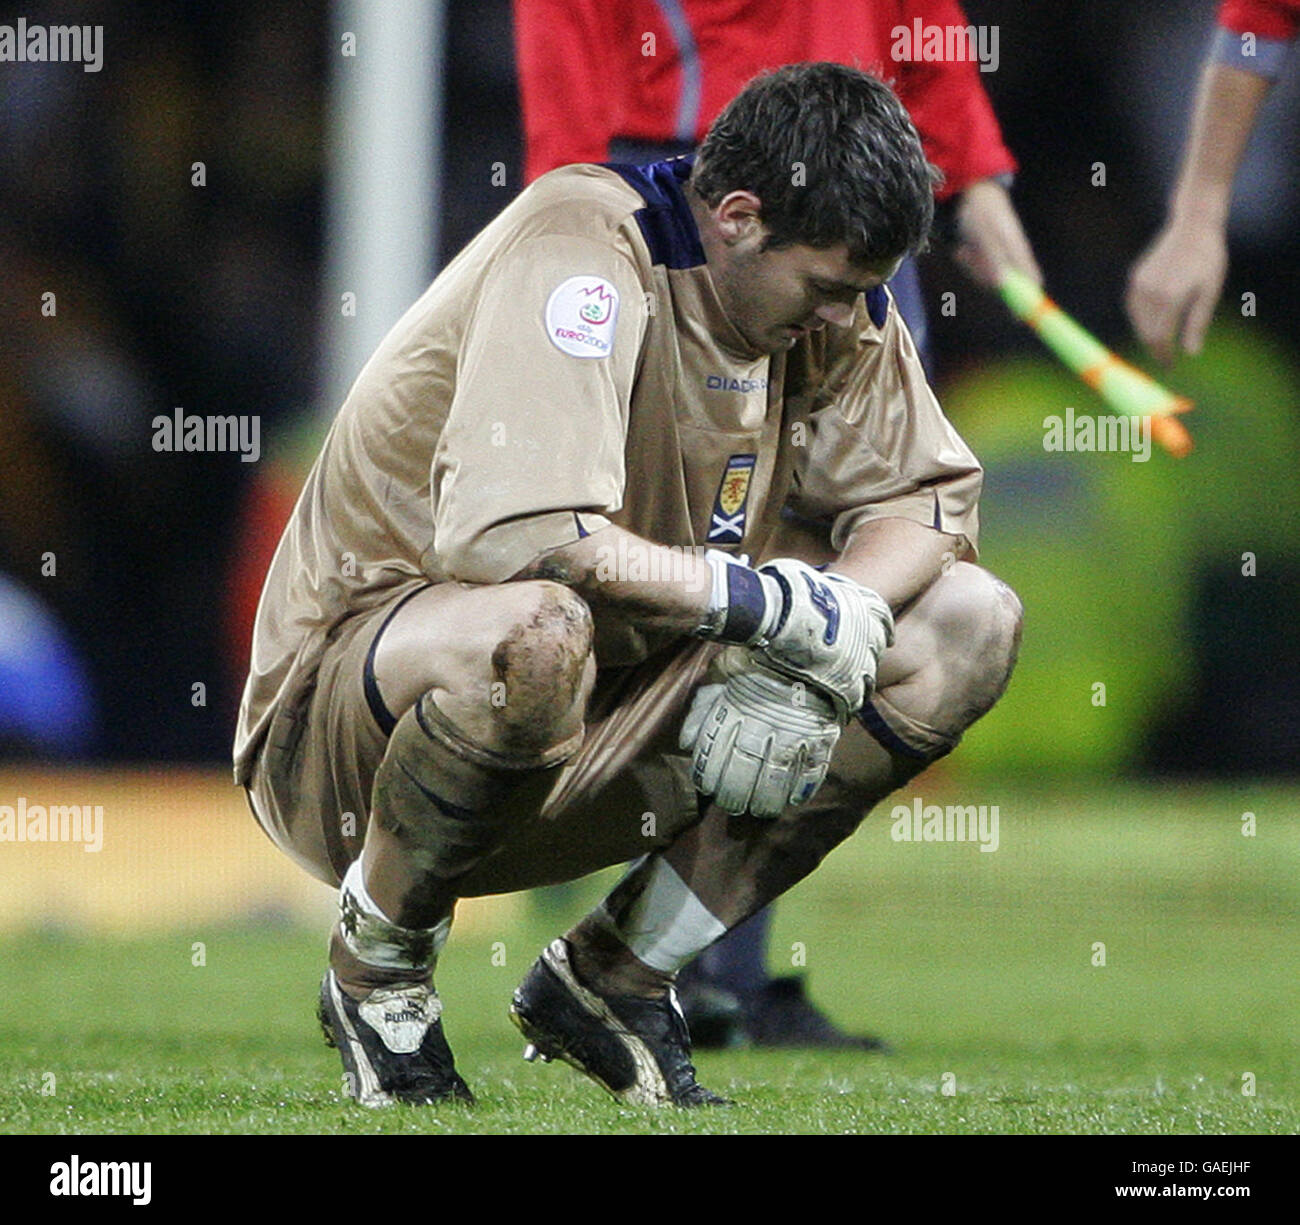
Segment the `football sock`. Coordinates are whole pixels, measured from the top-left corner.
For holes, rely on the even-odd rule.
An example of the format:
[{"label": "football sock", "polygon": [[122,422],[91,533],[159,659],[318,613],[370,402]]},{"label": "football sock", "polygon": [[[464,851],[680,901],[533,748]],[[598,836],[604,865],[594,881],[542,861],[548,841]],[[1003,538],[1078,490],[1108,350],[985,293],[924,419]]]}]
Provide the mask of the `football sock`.
[{"label": "football sock", "polygon": [[394,984],[425,981],[429,979],[450,930],[450,915],[429,929],[398,926],[386,916],[367,891],[362,854],[348,869],[341,886],[339,898],[339,919],[331,935],[330,963],[345,990],[358,999],[377,988]]},{"label": "football sock", "polygon": [[[812,871],[824,856],[857,827],[865,813],[863,779],[870,795],[880,799],[921,768],[921,761],[900,761],[857,730],[856,738],[861,757],[852,789],[833,770],[813,800],[775,820],[729,815],[710,805],[703,820],[683,832],[669,849],[636,862],[606,900],[569,933],[577,967],[599,990],[651,995],[663,992],[678,970]],[[758,973],[755,989],[768,979],[762,957],[765,932],[759,925],[738,958],[737,979]]]},{"label": "football sock", "polygon": [[682,966],[726,932],[725,926],[708,911],[661,854],[653,854],[636,861],[600,906],[568,934],[578,972],[599,988],[613,994],[662,995]]},{"label": "football sock", "polygon": [[456,896],[455,882],[491,852],[508,832],[511,815],[504,800],[523,783],[562,764],[581,745],[582,731],[560,745],[530,754],[503,754],[472,742],[440,712],[429,691],[399,719],[375,778],[364,856],[366,886],[383,911],[404,927],[429,930],[450,915]]},{"label": "football sock", "polygon": [[764,907],[702,952],[698,958],[683,969],[683,982],[688,973],[695,980],[730,992],[742,998],[760,990],[770,979],[766,960],[772,913],[771,907]]}]

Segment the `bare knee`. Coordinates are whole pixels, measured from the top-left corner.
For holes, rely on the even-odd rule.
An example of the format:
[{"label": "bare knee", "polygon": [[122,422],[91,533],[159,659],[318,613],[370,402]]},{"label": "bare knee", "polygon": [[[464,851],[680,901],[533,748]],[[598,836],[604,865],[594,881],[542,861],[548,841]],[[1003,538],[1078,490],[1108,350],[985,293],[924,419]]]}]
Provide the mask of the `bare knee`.
[{"label": "bare knee", "polygon": [[1020,600],[1008,585],[986,570],[969,563],[959,563],[935,584],[934,590],[937,597],[931,619],[938,630],[958,647],[981,653],[987,650],[1005,652],[1013,650],[1020,637],[1023,609]]},{"label": "bare knee", "polygon": [[1008,586],[987,571],[968,563],[959,563],[941,577],[899,617],[895,646],[882,657],[878,691],[902,714],[945,736],[956,737],[995,704],[1008,684],[1018,653],[1023,612],[1020,602]]},{"label": "bare knee", "polygon": [[1018,655],[1023,619],[1022,603],[1009,586],[984,569],[961,562],[935,584],[936,601],[930,616],[937,659],[960,691],[960,699],[966,708],[965,721],[972,722],[990,708],[1005,690]]},{"label": "bare knee", "polygon": [[500,600],[474,631],[471,657],[465,660],[466,682],[435,692],[437,705],[472,739],[499,752],[533,754],[572,738],[580,731],[595,675],[592,617],[584,599],[562,585],[546,580],[503,584]]},{"label": "bare knee", "polygon": [[395,719],[430,690],[439,709],[471,740],[501,752],[535,752],[572,737],[580,728],[594,677],[591,614],[582,598],[558,583],[534,581],[476,587],[448,584],[428,589],[397,614],[378,642],[374,670],[382,699]]},{"label": "bare knee", "polygon": [[568,588],[548,580],[514,583],[512,612],[489,655],[493,704],[506,722],[526,721],[574,706],[595,666],[592,657],[593,625],[590,610],[583,599]]}]

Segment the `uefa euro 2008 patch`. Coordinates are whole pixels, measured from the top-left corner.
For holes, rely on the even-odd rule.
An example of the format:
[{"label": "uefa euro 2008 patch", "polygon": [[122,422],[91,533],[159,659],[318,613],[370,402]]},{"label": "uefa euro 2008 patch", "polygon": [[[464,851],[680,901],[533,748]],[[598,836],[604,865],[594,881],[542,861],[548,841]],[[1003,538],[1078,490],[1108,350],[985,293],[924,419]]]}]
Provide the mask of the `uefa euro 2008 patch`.
[{"label": "uefa euro 2008 patch", "polygon": [[545,324],[548,336],[554,345],[565,353],[578,358],[604,358],[612,349],[620,297],[612,283],[602,277],[591,275],[581,275],[567,278],[550,295],[545,310]]},{"label": "uefa euro 2008 patch", "polygon": [[740,543],[745,533],[747,506],[757,455],[751,454],[734,455],[729,459],[717,492],[706,542],[714,544]]}]

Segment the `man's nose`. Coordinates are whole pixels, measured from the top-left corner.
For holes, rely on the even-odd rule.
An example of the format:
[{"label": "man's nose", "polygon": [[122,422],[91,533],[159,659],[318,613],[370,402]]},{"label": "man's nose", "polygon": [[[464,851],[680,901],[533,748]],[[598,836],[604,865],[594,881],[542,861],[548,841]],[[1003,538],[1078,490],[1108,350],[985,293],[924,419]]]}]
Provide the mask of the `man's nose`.
[{"label": "man's nose", "polygon": [[840,327],[846,327],[850,325],[854,317],[854,306],[843,303],[827,303],[817,308],[814,313],[818,318]]}]

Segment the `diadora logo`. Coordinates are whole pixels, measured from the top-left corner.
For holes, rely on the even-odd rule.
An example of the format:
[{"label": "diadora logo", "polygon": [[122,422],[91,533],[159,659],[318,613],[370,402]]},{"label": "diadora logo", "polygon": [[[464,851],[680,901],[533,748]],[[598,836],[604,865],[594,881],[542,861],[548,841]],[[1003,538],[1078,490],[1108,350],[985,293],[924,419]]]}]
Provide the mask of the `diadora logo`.
[{"label": "diadora logo", "polygon": [[754,392],[767,390],[770,381],[765,377],[757,378],[738,379],[733,377],[714,374],[706,377],[706,386],[707,390],[735,392],[746,394]]},{"label": "diadora logo", "polygon": [[840,611],[834,595],[828,585],[814,582],[806,573],[803,577],[809,589],[811,601],[815,608],[823,615],[827,622],[827,626],[824,636],[824,643],[829,646],[834,644],[837,638],[840,619]]}]

